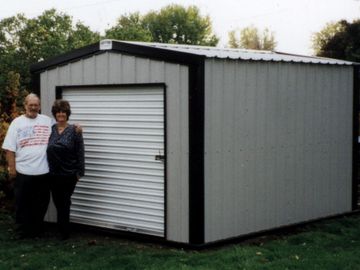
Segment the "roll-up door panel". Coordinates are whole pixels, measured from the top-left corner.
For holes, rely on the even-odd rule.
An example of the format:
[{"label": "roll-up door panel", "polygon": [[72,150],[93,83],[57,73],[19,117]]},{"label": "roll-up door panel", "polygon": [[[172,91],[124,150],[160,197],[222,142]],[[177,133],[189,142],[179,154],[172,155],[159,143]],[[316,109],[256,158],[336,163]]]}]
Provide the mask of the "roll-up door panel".
[{"label": "roll-up door panel", "polygon": [[71,216],[71,222],[147,234],[163,237],[165,229],[164,188],[164,161],[161,157],[165,155],[164,140],[164,86],[149,86],[113,87],[65,88],[62,92],[62,97],[70,102],[72,112],[71,123],[80,123],[83,128],[83,134],[85,145],[85,162],[86,170],[85,175],[78,183],[72,197]]}]

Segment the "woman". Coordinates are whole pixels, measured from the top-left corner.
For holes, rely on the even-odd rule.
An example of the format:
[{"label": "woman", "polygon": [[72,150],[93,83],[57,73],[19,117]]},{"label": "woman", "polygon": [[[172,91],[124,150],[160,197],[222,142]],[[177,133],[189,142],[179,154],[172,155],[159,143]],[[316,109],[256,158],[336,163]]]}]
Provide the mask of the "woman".
[{"label": "woman", "polygon": [[50,186],[53,200],[57,210],[57,220],[62,239],[66,239],[69,237],[70,229],[69,219],[71,202],[71,198],[77,182],[84,174],[84,146],[82,132],[76,132],[76,127],[68,123],[69,117],[71,114],[70,105],[68,101],[64,100],[56,100],[52,107],[52,113],[55,118],[57,123],[53,125],[48,145],[47,152],[50,174],[52,178]]}]

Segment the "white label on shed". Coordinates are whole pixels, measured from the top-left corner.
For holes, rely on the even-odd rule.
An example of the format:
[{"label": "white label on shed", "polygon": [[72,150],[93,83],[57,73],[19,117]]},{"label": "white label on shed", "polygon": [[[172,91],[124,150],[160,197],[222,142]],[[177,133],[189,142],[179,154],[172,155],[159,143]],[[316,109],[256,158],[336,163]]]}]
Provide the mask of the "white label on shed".
[{"label": "white label on shed", "polygon": [[164,200],[165,196],[164,183],[164,162],[156,157],[164,153],[164,90],[162,86],[148,86],[111,88],[107,87],[73,88],[63,90],[63,98],[70,102],[72,113],[70,120],[74,123],[80,123],[83,128],[83,132],[85,147],[85,175],[78,183],[72,197],[71,218],[72,222],[164,237],[164,226],[165,212]]},{"label": "white label on shed", "polygon": [[111,50],[112,48],[112,40],[101,40],[100,43],[100,50]]}]

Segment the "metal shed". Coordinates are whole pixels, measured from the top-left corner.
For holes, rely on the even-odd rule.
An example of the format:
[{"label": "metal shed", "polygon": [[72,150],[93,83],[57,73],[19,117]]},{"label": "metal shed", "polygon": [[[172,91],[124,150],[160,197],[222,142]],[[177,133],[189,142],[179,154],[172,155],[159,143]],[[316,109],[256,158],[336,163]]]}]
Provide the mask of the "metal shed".
[{"label": "metal shed", "polygon": [[[34,83],[41,95],[43,113],[50,115],[52,100],[61,97],[69,100],[72,106],[71,120],[83,125],[86,151],[86,174],[78,184],[74,194],[71,215],[72,222],[161,238],[167,241],[191,245],[203,245],[349,212],[357,207],[356,149],[357,145],[359,69],[354,63],[339,60],[292,55],[275,52],[178,45],[103,40],[103,41],[33,65],[31,69]],[[53,220],[54,210],[50,208],[48,217]]]}]

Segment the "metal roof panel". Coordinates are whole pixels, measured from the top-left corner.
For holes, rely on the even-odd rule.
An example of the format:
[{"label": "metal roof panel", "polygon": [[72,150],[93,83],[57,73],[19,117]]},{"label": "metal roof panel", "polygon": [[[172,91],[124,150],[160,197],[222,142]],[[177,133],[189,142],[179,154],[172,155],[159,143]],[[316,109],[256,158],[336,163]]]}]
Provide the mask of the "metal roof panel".
[{"label": "metal roof panel", "polygon": [[231,59],[238,60],[268,61],[281,62],[309,63],[318,64],[343,65],[352,65],[357,64],[353,62],[335,59],[311,56],[307,56],[291,54],[273,51],[239,49],[225,48],[189,45],[176,44],[154,43],[141,42],[125,41],[120,42],[156,48],[199,55],[209,58]]}]

